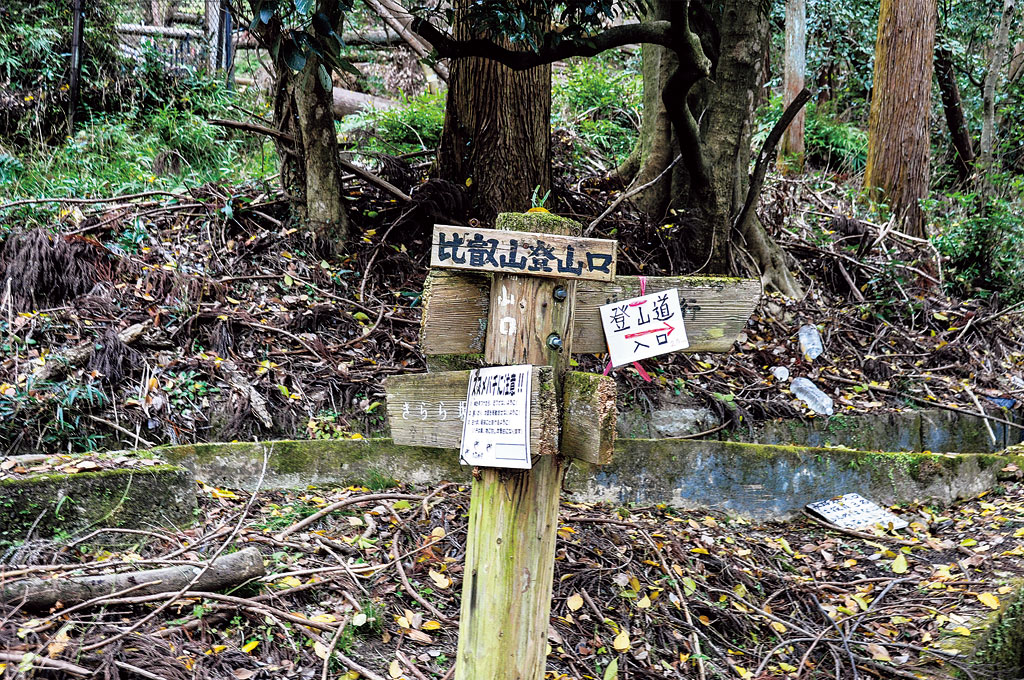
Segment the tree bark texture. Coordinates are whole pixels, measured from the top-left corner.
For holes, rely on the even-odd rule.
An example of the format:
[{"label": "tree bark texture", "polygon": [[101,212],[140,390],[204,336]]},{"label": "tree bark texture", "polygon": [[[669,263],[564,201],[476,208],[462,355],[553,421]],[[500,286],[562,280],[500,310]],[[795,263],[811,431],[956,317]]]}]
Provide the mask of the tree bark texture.
[{"label": "tree bark texture", "polygon": [[[280,164],[282,185],[288,195],[295,216],[306,225],[319,243],[328,250],[340,248],[347,239],[350,225],[344,202],[342,174],[334,125],[334,107],[333,92],[324,89],[318,76],[319,58],[311,52],[303,69],[294,73],[281,56],[274,62],[275,84],[274,124],[281,132],[294,138],[294,143],[275,137]],[[259,39],[265,45],[273,44],[283,27],[276,17],[260,30]],[[335,9],[331,11],[338,34],[342,32],[342,14]]]},{"label": "tree bark texture", "polygon": [[[806,65],[806,0],[786,0],[785,17],[784,88],[783,108],[787,107],[804,88]],[[779,149],[778,163],[780,170],[786,173],[799,173],[803,170],[805,150],[804,138],[805,114],[802,108],[784,132]]]},{"label": "tree bark texture", "polygon": [[1002,15],[990,48],[988,67],[983,85],[983,108],[982,127],[979,148],[978,166],[980,183],[979,192],[983,198],[991,195],[993,187],[991,176],[993,168],[995,121],[995,96],[1007,50],[1010,23],[1015,7],[1015,0],[1004,0]]},{"label": "tree bark texture", "polygon": [[948,48],[940,45],[936,48],[935,57],[936,78],[939,86],[945,119],[949,130],[954,158],[953,163],[957,173],[957,183],[962,186],[970,177],[975,159],[972,141],[964,113],[961,97],[953,65],[952,56]]},{"label": "tree bark texture", "polygon": [[869,120],[869,140],[864,185],[873,200],[887,201],[894,215],[910,235],[921,236],[925,234],[924,216],[918,201],[927,195],[930,166],[929,114],[937,10],[935,0],[881,0],[875,53],[875,68]]},{"label": "tree bark texture", "polygon": [[[444,126],[438,154],[438,170],[441,177],[468,188],[473,212],[485,222],[491,223],[499,212],[521,212],[530,208],[535,190],[543,197],[550,188],[550,150],[551,68],[549,64],[518,71],[486,58],[467,57],[454,60],[450,68],[449,86]],[[466,15],[470,0],[457,0],[453,36],[461,40],[481,37],[467,24]],[[506,47],[514,47],[502,38],[495,40]]]}]

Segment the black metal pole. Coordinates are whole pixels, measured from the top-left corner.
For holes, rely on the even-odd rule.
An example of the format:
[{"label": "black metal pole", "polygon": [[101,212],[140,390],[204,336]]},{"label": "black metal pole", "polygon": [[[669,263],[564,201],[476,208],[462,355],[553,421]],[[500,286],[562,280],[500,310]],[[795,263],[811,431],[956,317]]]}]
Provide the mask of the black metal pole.
[{"label": "black metal pole", "polygon": [[83,15],[82,8],[82,0],[72,0],[73,14],[73,28],[71,46],[71,60],[69,80],[69,94],[70,98],[69,111],[69,135],[73,134],[75,114],[79,103],[80,80],[82,64]]}]

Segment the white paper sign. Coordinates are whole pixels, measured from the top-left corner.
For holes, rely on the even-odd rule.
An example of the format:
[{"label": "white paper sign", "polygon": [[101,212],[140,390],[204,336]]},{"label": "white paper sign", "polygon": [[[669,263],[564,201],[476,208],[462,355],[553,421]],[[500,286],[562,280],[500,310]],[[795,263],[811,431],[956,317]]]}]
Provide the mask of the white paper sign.
[{"label": "white paper sign", "polygon": [[613,366],[619,366],[643,359],[684,349],[689,346],[679,302],[678,288],[663,291],[604,305],[599,308],[606,339]]},{"label": "white paper sign", "polygon": [[887,527],[891,524],[893,529],[902,529],[908,527],[909,523],[871,501],[856,493],[850,493],[839,497],[812,503],[806,506],[808,510],[831,523],[844,528],[857,529],[868,528],[877,525]]},{"label": "white paper sign", "polygon": [[524,469],[531,469],[530,448],[530,405],[532,365],[516,365],[481,368],[471,371],[466,402],[466,410],[460,452],[460,462],[467,465]]}]

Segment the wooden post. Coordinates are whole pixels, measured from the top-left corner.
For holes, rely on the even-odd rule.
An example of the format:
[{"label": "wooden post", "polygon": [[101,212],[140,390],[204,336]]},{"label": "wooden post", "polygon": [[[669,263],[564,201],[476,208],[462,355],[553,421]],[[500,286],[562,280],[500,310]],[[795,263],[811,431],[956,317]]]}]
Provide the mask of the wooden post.
[{"label": "wooden post", "polygon": [[[524,472],[482,468],[473,483],[468,532],[455,680],[542,680],[545,668],[560,493],[565,465],[560,455],[534,456],[533,468]],[[575,283],[566,280],[495,274],[492,283],[485,349],[486,364],[529,364],[553,366],[556,395],[561,395],[561,378],[570,355]],[[576,223],[544,213],[498,215],[498,228],[562,235],[580,228]]]},{"label": "wooden post", "polygon": [[[545,213],[498,215],[498,230],[434,225],[431,266],[459,272],[432,271],[425,286],[421,346],[438,367],[480,361],[487,365],[533,365],[529,411],[531,470],[474,468],[455,680],[542,680],[545,670],[560,492],[567,457],[604,465],[611,459],[616,423],[614,379],[592,374],[566,372],[571,352],[601,352],[608,348],[601,319],[600,306],[637,297],[645,287],[647,296],[670,290],[680,298],[674,323],[685,322],[690,345],[684,351],[728,351],[761,293],[758,281],[708,277],[615,277],[615,242],[578,238],[579,224]],[[464,370],[436,374],[391,376],[386,382],[390,428],[395,443],[466,449],[465,428],[495,425],[481,423],[469,387],[478,377]],[[642,317],[642,307],[633,318],[640,324]]]}]

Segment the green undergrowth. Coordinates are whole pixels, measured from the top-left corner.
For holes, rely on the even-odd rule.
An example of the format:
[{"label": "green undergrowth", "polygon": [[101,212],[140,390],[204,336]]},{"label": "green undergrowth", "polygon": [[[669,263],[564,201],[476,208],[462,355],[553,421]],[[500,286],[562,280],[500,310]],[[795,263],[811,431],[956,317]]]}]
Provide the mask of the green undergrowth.
[{"label": "green undergrowth", "polygon": [[[251,95],[234,92],[201,73],[191,72],[176,76],[162,75],[159,83],[149,77],[145,91],[130,108],[114,111],[87,110],[80,116],[74,134],[48,144],[36,140],[19,145],[0,146],[0,193],[10,200],[45,197],[93,198],[157,190],[185,192],[208,183],[238,184],[273,174],[277,164],[273,145],[263,139],[209,123],[210,118],[238,118],[237,107],[264,109],[266,105]],[[62,216],[58,204],[32,204],[0,212],[0,226],[47,224]],[[69,219],[75,223],[78,214],[71,210]]]}]

